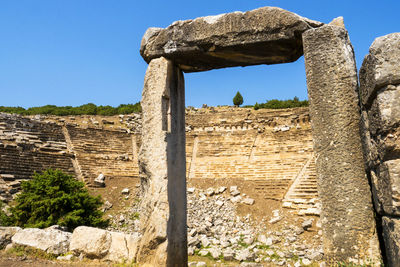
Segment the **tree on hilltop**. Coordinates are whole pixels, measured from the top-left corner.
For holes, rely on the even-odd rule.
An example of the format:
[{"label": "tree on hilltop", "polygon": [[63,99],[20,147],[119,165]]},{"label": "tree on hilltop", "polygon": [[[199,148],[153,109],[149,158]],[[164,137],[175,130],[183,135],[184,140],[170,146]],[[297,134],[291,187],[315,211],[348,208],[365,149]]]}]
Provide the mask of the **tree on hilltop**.
[{"label": "tree on hilltop", "polygon": [[238,91],[233,99],[233,104],[238,107],[239,106],[243,104],[243,98],[239,91]]}]

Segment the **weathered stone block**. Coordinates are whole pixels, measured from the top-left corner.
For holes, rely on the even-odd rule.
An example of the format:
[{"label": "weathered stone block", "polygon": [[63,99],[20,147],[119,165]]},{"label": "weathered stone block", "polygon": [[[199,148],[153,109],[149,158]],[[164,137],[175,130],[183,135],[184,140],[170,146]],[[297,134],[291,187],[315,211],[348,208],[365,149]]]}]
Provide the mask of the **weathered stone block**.
[{"label": "weathered stone block", "polygon": [[310,114],[312,118],[313,139],[316,156],[316,162],[319,184],[319,193],[322,206],[322,215],[324,250],[327,259],[351,262],[360,259],[371,259],[379,261],[380,257],[380,252],[375,223],[370,189],[364,166],[364,162],[360,132],[360,109],[358,103],[358,82],[353,49],[346,30],[341,27],[326,25],[319,28],[308,30],[303,35],[303,39],[308,91],[310,103]]},{"label": "weathered stone block", "polygon": [[372,104],[368,112],[368,116],[369,120],[371,134],[375,135],[379,133],[386,133],[392,129],[392,128],[400,125],[400,85],[396,86],[392,85],[388,85],[383,88],[377,92],[376,99],[372,100]]},{"label": "weathered stone block", "polygon": [[44,229],[31,228],[28,228],[17,231],[11,239],[13,244],[31,247],[45,251],[45,252],[57,255],[65,253],[68,251],[70,243],[71,233],[65,232],[58,230],[50,228]]},{"label": "weathered stone block", "polygon": [[389,215],[400,215],[400,158],[395,160],[390,160],[383,163],[379,166],[377,175],[373,171],[371,176],[374,189],[375,204],[379,213]]},{"label": "weathered stone block", "polygon": [[303,53],[301,34],[306,30],[323,25],[323,23],[309,20],[291,12],[275,7],[265,7],[246,12],[236,12],[214,16],[201,17],[193,20],[179,21],[175,22],[165,29],[157,28],[149,28],[143,37],[140,52],[145,61],[149,63],[154,58],[165,57],[174,61],[183,71],[188,72],[203,71],[218,68],[237,66],[244,66],[260,64],[275,64],[296,61]]},{"label": "weathered stone block", "polygon": [[393,33],[375,39],[370,48],[369,53],[364,60],[360,72],[361,99],[363,104],[366,105],[372,101],[375,96],[377,91],[383,87],[390,84],[394,85],[400,83],[400,64],[397,63],[400,62],[400,33]]},{"label": "weathered stone block", "polygon": [[399,258],[400,252],[400,219],[397,218],[383,217],[382,222],[383,235],[388,263],[388,266],[400,266],[400,256]]},{"label": "weathered stone block", "polygon": [[164,58],[159,58],[151,61],[146,73],[141,103],[143,116],[142,143],[139,154],[139,163],[141,183],[144,192],[141,205],[141,225],[143,233],[138,250],[137,261],[142,264],[152,264],[156,266],[187,266],[186,185],[185,121],[184,86],[183,73],[170,61]]},{"label": "weathered stone block", "polygon": [[103,258],[108,252],[110,248],[111,242],[111,235],[108,231],[101,229],[90,227],[82,226],[78,226],[73,232],[71,239],[70,246],[69,250],[78,255],[82,254],[89,258]]}]

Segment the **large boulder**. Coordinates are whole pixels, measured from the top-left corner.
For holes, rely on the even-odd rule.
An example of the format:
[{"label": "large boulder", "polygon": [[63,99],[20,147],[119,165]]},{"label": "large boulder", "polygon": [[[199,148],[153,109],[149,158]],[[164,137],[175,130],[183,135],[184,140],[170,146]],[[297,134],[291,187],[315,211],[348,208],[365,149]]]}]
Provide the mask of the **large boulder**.
[{"label": "large boulder", "polygon": [[15,234],[11,239],[13,244],[25,246],[34,248],[39,249],[51,254],[59,255],[68,252],[69,248],[71,233],[65,232],[52,227],[46,229],[28,228],[19,230]]},{"label": "large boulder", "polygon": [[115,262],[131,261],[135,259],[139,241],[139,234],[127,234],[116,232],[112,232],[92,227],[80,226],[75,229],[71,237],[70,250],[76,255],[82,255],[88,258],[94,258],[103,259]]},{"label": "large boulder", "polygon": [[83,254],[83,256],[90,258],[103,258],[108,252],[110,248],[111,242],[111,236],[110,232],[105,230],[96,228],[83,226],[79,226],[73,231],[70,244],[70,251],[77,255]]},{"label": "large boulder", "polygon": [[131,261],[135,259],[138,245],[139,237],[137,234],[127,234],[116,232],[110,232],[111,236],[111,242],[110,247],[108,253],[105,258],[106,259],[114,262],[118,262]]},{"label": "large boulder", "polygon": [[361,99],[363,104],[366,105],[375,97],[376,91],[390,84],[394,85],[400,83],[400,60],[400,33],[393,33],[375,39],[370,48],[369,53],[364,60],[360,72]]},{"label": "large boulder", "polygon": [[6,247],[10,242],[11,244],[11,239],[17,231],[21,230],[21,228],[19,227],[0,227],[0,249],[2,249]]},{"label": "large boulder", "polygon": [[302,33],[309,29],[322,26],[323,23],[310,20],[288,11],[275,7],[263,7],[252,11],[231,13],[197,18],[193,20],[179,21],[172,23],[168,28],[149,28],[143,36],[140,53],[148,64],[154,58],[164,57],[174,61],[185,72],[203,71],[212,69],[236,66],[244,66],[260,64],[272,64],[296,61],[303,54]]}]

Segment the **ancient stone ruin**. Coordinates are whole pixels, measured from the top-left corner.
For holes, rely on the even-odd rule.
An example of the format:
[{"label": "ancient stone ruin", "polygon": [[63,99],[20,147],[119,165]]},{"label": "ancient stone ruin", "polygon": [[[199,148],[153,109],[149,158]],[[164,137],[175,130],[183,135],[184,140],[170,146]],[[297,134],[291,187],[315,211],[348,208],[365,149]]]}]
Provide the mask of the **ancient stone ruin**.
[{"label": "ancient stone ruin", "polygon": [[[146,237],[140,246],[152,248],[158,259],[152,258],[153,263],[170,266],[183,266],[187,265],[186,214],[186,201],[184,147],[184,95],[183,72],[203,71],[217,68],[263,64],[274,64],[295,61],[304,51],[317,172],[322,209],[323,240],[326,260],[362,263],[367,261],[380,262],[381,257],[370,187],[364,163],[360,124],[359,87],[353,49],[346,30],[336,19],[332,25],[315,22],[278,8],[267,7],[243,13],[239,12],[175,22],[165,29],[151,28],[144,35],[141,46],[141,54],[149,64],[145,79],[142,101],[144,117],[142,139],[149,142],[144,142],[140,154],[140,168],[142,183],[153,209],[149,211]],[[159,217],[166,219],[159,227]],[[391,82],[397,82],[394,76]]]},{"label": "ancient stone ruin", "polygon": [[[186,266],[197,245],[205,247],[218,238],[218,247],[199,251],[218,259],[222,254],[225,260],[256,260],[255,254],[226,247],[239,242],[238,233],[246,244],[275,244],[282,234],[279,230],[267,237],[247,228],[248,216],[243,222],[237,220],[234,205],[246,209],[256,209],[260,198],[278,202],[283,210],[272,210],[269,227],[281,220],[281,213],[309,218],[289,222],[300,226],[290,225],[283,232],[282,245],[301,250],[303,259],[323,259],[327,264],[341,262],[380,264],[382,258],[391,266],[399,266],[400,236],[399,207],[399,146],[400,34],[392,34],[376,39],[362,65],[359,86],[353,50],[347,32],[339,19],[327,24],[310,20],[279,8],[265,7],[259,9],[175,22],[165,29],[151,28],[144,34],[140,52],[148,64],[141,103],[144,113],[104,118],[86,116],[65,118],[40,116],[30,118],[0,113],[0,195],[3,201],[11,201],[19,189],[20,181],[31,177],[33,173],[51,167],[61,169],[83,181],[93,190],[112,190],[122,184],[129,184],[128,190],[141,190],[140,219],[127,234],[79,226],[71,235],[55,227],[42,230],[0,229],[10,243],[28,245],[41,236],[44,250],[52,251],[59,243],[49,244],[43,239],[61,240],[62,246],[59,255],[71,250],[74,254],[114,261],[123,259],[134,260],[144,266]],[[276,111],[229,108],[185,109],[184,73],[229,67],[293,62],[304,54],[310,108]],[[310,228],[313,232],[306,233],[315,241],[315,246],[304,250],[295,242]],[[219,235],[216,230],[233,226],[241,229]],[[278,255],[288,259],[292,255],[277,251]],[[214,226],[211,236],[204,229]],[[322,235],[323,251],[318,251]],[[252,196],[247,194],[246,188],[252,188]],[[313,222],[311,217],[322,219]]]}]

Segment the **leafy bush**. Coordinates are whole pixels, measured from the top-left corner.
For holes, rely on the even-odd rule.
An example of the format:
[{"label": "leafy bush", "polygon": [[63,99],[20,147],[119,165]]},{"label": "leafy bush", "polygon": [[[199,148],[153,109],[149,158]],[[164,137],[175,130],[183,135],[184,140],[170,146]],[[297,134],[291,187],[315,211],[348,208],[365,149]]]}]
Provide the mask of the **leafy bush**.
[{"label": "leafy bush", "polygon": [[16,199],[16,205],[10,208],[15,226],[27,227],[44,228],[56,224],[67,227],[71,230],[81,225],[100,227],[104,227],[108,225],[108,221],[102,219],[103,213],[99,209],[102,204],[100,196],[94,197],[89,194],[83,183],[76,180],[71,176],[66,174],[59,170],[48,169],[41,174],[35,173],[32,180],[21,182],[22,191]]},{"label": "leafy bush", "polygon": [[0,202],[0,226],[9,226],[13,225],[13,221],[12,217],[8,216],[6,212],[3,210],[4,206],[4,204],[1,200]]},{"label": "leafy bush", "polygon": [[235,106],[239,106],[243,104],[243,98],[239,91],[238,91],[233,99],[233,103]]},{"label": "leafy bush", "polygon": [[254,109],[257,110],[261,108],[264,109],[279,109],[290,108],[301,107],[305,107],[309,106],[309,104],[308,100],[306,100],[300,101],[298,97],[294,97],[293,100],[280,100],[274,99],[270,100],[265,103],[260,103],[262,104],[257,103],[254,105]]},{"label": "leafy bush", "polygon": [[8,107],[0,106],[0,112],[21,114],[22,115],[36,115],[40,114],[51,115],[63,116],[74,115],[99,115],[110,116],[118,114],[128,114],[136,112],[141,112],[141,107],[139,102],[135,104],[122,104],[117,107],[108,106],[97,106],[92,103],[85,104],[77,107],[67,106],[63,106],[59,107],[54,105],[49,105],[38,107],[33,107],[26,109],[19,107]]}]

